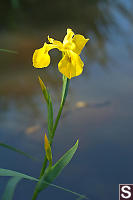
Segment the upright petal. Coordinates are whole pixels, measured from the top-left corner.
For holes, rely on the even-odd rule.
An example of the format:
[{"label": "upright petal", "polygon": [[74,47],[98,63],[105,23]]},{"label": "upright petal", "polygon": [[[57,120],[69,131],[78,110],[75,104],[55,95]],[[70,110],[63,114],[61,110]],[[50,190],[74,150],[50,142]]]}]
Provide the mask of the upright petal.
[{"label": "upright petal", "polygon": [[71,79],[73,77],[78,76],[82,73],[84,64],[81,59],[79,55],[78,55],[72,51],[67,51],[69,52],[65,52],[65,54],[61,60],[58,65],[59,71],[63,74],[68,78]]},{"label": "upright petal", "polygon": [[87,42],[88,42],[89,39],[85,39],[85,37],[81,35],[78,34],[74,35],[74,36],[72,40],[72,44],[73,43],[76,45],[73,45],[73,49],[72,50],[79,55]]},{"label": "upright petal", "polygon": [[34,54],[33,55],[33,66],[36,68],[40,68],[47,67],[50,63],[50,57],[48,53],[48,51],[54,48],[55,48],[55,46],[50,44],[45,43],[43,47],[39,49],[35,50]]},{"label": "upright petal", "polygon": [[63,43],[64,45],[72,40],[73,35],[74,37],[74,33],[71,29],[67,29],[67,33],[65,37],[64,38]]}]

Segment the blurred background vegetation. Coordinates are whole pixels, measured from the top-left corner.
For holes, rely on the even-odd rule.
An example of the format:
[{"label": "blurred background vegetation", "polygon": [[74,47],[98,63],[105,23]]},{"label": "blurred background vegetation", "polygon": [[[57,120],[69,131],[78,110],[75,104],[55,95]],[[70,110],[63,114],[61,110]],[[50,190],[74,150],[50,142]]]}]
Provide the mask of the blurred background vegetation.
[{"label": "blurred background vegetation", "polygon": [[0,17],[1,21],[0,22],[1,30],[13,29],[18,28],[22,30],[26,28],[33,28],[31,29],[43,28],[44,30],[44,26],[59,25],[64,25],[65,27],[69,25],[76,25],[76,29],[80,28],[81,24],[83,26],[88,30],[90,29],[92,31],[97,35],[103,34],[101,27],[105,29],[105,32],[109,30],[111,25],[115,27],[115,28],[119,28],[118,23],[115,19],[114,12],[117,10],[121,12],[128,20],[132,21],[133,19],[132,12],[131,12],[133,4],[132,1],[127,0],[126,2],[121,0],[115,0],[117,1],[109,0],[83,0],[85,1],[79,0],[55,0],[57,1],[51,0],[43,0],[45,1],[39,0],[14,0],[4,1],[2,0],[0,8]]},{"label": "blurred background vegetation", "polygon": [[[133,16],[132,12],[133,6],[133,2],[129,0],[125,1],[121,0],[82,0],[43,0],[11,0],[7,1],[1,0],[0,11],[0,32],[5,34],[9,31],[23,33],[23,38],[26,34],[30,35],[31,40],[34,40],[30,42],[35,42],[33,36],[42,29],[43,37],[41,40],[44,42],[45,34],[52,33],[55,38],[58,34],[58,39],[62,39],[65,33],[66,27],[70,27],[74,29],[75,32],[80,32],[80,33],[90,37],[92,39],[89,44],[89,48],[91,49],[88,54],[90,60],[98,60],[102,65],[106,64],[106,59],[107,54],[105,44],[106,40],[112,40],[112,37],[110,37],[110,33],[114,30],[119,34],[119,33],[125,37],[125,35],[119,19],[120,16],[124,17],[129,23],[133,23]],[[29,37],[28,40],[24,42],[30,44]],[[100,48],[100,52],[96,50]],[[0,40],[3,40],[2,35]],[[2,43],[2,48],[4,45]],[[57,33],[57,29],[59,32]]]}]

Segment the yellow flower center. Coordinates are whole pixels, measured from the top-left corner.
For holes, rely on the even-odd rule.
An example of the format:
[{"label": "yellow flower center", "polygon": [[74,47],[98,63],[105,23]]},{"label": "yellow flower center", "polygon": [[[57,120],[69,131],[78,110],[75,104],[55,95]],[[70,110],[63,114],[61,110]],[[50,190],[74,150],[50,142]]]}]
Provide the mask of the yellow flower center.
[{"label": "yellow flower center", "polygon": [[65,50],[71,50],[75,49],[75,45],[72,41],[66,40],[68,41],[63,42],[63,46]]}]

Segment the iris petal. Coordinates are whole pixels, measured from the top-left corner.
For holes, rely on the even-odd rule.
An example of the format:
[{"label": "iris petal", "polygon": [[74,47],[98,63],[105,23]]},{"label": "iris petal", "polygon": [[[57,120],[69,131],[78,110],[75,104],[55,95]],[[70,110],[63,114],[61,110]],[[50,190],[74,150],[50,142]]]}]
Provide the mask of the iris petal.
[{"label": "iris petal", "polygon": [[73,42],[75,44],[73,49],[72,50],[79,55],[86,44],[89,39],[85,39],[85,37],[81,35],[78,34],[74,35],[74,36],[72,40],[72,44]]},{"label": "iris petal", "polygon": [[33,66],[36,68],[42,68],[47,67],[50,63],[50,57],[48,53],[51,49],[56,48],[55,45],[51,44],[49,44],[45,43],[43,47],[39,49],[35,50],[34,54],[33,55]]},{"label": "iris petal", "polygon": [[63,46],[62,42],[61,42],[57,40],[52,39],[54,38],[50,38],[48,35],[48,38],[49,42],[53,44],[54,46],[55,44],[55,48],[59,49],[61,52],[63,50]]},{"label": "iris petal", "polygon": [[50,63],[50,57],[48,53],[49,52],[44,53],[44,49],[42,46],[42,48],[35,50],[34,54],[33,55],[33,66],[36,68],[40,68],[47,67]]},{"label": "iris petal", "polygon": [[63,44],[65,44],[69,42],[71,42],[73,35],[74,37],[74,33],[71,29],[67,29],[67,33],[65,37],[64,36]]},{"label": "iris petal", "polygon": [[79,55],[78,55],[72,51],[69,51],[66,53],[65,54],[61,60],[58,65],[59,71],[63,74],[68,78],[71,79],[73,77],[78,76],[82,73],[84,64],[81,59]]},{"label": "iris petal", "polygon": [[78,76],[82,73],[84,64],[79,56],[82,50],[89,39],[85,39],[85,37],[81,35],[77,34],[78,35],[74,35],[74,33],[71,29],[67,29],[67,33],[63,41],[63,43],[59,41],[53,39],[48,36],[48,39],[51,44],[49,44],[45,43],[43,47],[39,49],[35,50],[34,54],[33,55],[33,66],[37,68],[41,68],[46,67],[50,64],[50,57],[48,53],[51,49],[56,48],[61,51],[62,51],[64,56],[63,57],[60,61],[58,65],[59,71],[63,74],[68,78],[70,79],[73,77]]}]

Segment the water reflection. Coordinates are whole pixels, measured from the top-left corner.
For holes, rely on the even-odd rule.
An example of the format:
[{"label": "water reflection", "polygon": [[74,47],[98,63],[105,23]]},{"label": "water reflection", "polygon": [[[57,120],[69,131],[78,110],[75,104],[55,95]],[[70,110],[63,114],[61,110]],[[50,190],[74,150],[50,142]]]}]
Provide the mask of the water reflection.
[{"label": "water reflection", "polygon": [[[1,8],[0,17],[8,10],[7,16],[2,17],[0,40],[1,48],[6,48],[18,51],[18,55],[6,54],[7,53],[0,54],[0,140],[8,144],[16,147],[35,156],[40,158],[40,162],[35,163],[1,148],[1,167],[17,170],[37,177],[40,169],[43,158],[43,134],[47,129],[47,111],[38,81],[37,80],[39,74],[51,91],[52,98],[55,102],[54,115],[59,107],[61,84],[61,76],[57,69],[56,64],[62,55],[57,50],[55,53],[51,52],[52,58],[51,66],[43,70],[33,69],[31,59],[34,49],[41,47],[46,37],[50,32],[52,37],[62,40],[65,34],[66,26],[70,25],[75,31],[91,38],[91,39],[81,55],[85,63],[84,73],[77,78],[72,79],[68,99],[56,135],[54,149],[55,161],[74,143],[77,137],[80,139],[80,146],[78,152],[74,158],[72,164],[67,167],[56,183],[63,186],[87,195],[91,200],[109,200],[116,199],[118,195],[118,184],[132,182],[132,171],[133,163],[131,159],[132,155],[133,125],[132,126],[133,112],[133,81],[132,76],[133,72],[132,61],[133,44],[132,33],[133,35],[132,22],[133,19],[132,10],[133,5],[131,1],[124,1],[120,0],[116,2],[110,0],[102,1],[72,1],[70,6],[69,1],[56,2],[34,1],[19,1],[15,0],[9,4],[5,1],[1,1]],[[15,199],[30,199],[33,189],[33,184],[22,182],[18,188]],[[54,198],[73,199],[71,195],[50,188],[40,196],[40,200],[44,198],[44,195],[50,199]]]},{"label": "water reflection", "polygon": [[[125,1],[121,0],[117,1],[107,0],[103,1],[93,0],[83,1],[85,2],[73,0],[70,5],[70,2],[63,0],[62,3],[59,1],[46,1],[38,0],[31,1],[10,0],[10,3],[2,1],[1,4],[0,16],[1,22],[1,32],[9,35],[7,30],[16,30],[23,33],[20,37],[20,34],[15,42],[19,43],[19,49],[17,45],[17,49],[20,53],[24,47],[25,51],[24,55],[22,55],[22,59],[28,57],[26,50],[29,44],[30,49],[40,47],[38,41],[42,42],[46,38],[45,34],[53,33],[52,37],[57,37],[57,35],[59,39],[62,39],[65,33],[61,31],[65,30],[68,25],[73,28],[77,32],[81,32],[81,34],[91,37],[91,40],[88,46],[88,50],[86,53],[91,61],[97,61],[102,67],[107,65],[108,60],[110,56],[107,51],[106,45],[106,41],[112,41],[114,34],[118,35],[119,33],[119,38],[126,40],[126,44],[129,49],[132,48],[130,41],[128,41],[128,37],[133,19],[132,11],[133,5],[132,1]],[[27,30],[30,35],[28,38],[23,38]],[[0,43],[5,47],[5,43],[7,44],[6,40],[5,42]],[[16,48],[13,43],[12,48]],[[8,40],[8,44],[12,42]],[[13,35],[9,40],[12,40]],[[41,32],[37,33],[39,29]],[[14,39],[16,40],[16,34]],[[32,36],[36,36],[35,38]],[[36,38],[40,38],[40,40]]]}]

